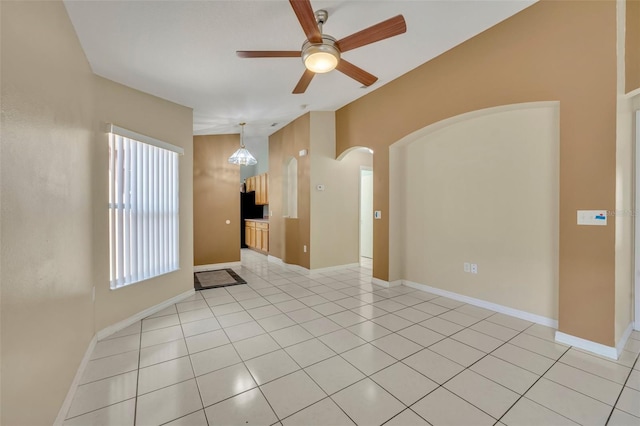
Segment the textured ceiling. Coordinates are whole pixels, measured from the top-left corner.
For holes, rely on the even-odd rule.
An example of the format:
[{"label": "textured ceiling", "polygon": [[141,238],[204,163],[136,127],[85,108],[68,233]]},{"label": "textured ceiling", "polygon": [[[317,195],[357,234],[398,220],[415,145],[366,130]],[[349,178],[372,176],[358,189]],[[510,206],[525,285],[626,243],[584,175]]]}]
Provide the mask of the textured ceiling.
[{"label": "textured ceiling", "polygon": [[103,77],[194,109],[194,134],[214,134],[239,133],[237,122],[246,121],[245,136],[248,145],[260,141],[295,118],[310,110],[335,110],[396,78],[527,7],[535,1],[498,0],[395,1],[312,1],[313,10],[326,9],[330,14],[323,31],[338,39],[398,14],[404,14],[408,29],[405,34],[344,53],[344,58],[378,77],[378,81],[368,89],[337,71],[315,76],[305,94],[295,96],[291,92],[305,69],[299,58],[243,59],[236,57],[235,50],[299,50],[305,37],[288,1],[263,0],[259,1],[88,1],[66,0],[65,5],[93,71]]}]

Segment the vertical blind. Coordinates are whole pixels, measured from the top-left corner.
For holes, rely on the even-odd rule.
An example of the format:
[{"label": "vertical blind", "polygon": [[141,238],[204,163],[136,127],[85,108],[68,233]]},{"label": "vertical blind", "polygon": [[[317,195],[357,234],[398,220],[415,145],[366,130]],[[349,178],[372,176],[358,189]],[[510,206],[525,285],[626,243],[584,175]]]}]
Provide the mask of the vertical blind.
[{"label": "vertical blind", "polygon": [[178,210],[178,153],[112,132],[109,135],[109,180],[110,254],[110,286],[114,289],[179,269]]}]

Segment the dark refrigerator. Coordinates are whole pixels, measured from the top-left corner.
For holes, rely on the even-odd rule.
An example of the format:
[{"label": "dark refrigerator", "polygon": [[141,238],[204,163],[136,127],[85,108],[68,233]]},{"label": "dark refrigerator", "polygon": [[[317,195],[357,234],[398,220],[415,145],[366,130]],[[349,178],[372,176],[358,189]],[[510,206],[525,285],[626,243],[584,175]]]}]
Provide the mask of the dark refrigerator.
[{"label": "dark refrigerator", "polygon": [[245,219],[250,219],[263,218],[263,205],[255,205],[255,192],[240,192],[241,207],[240,205],[241,217],[240,223],[241,229],[241,248],[247,248],[247,245],[245,243]]}]

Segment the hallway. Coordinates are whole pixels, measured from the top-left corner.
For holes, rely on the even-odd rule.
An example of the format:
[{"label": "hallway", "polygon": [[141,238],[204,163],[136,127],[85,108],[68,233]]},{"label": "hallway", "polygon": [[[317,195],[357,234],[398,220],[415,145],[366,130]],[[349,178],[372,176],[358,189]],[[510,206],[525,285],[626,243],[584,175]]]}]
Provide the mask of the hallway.
[{"label": "hallway", "polygon": [[315,425],[540,424],[640,425],[640,333],[634,331],[619,361],[608,360],[553,342],[553,329],[403,286],[387,289],[371,284],[370,263],[357,268],[317,273],[267,262],[265,256],[242,249],[242,267],[234,269],[248,284],[198,292],[192,297],[155,314],[97,343],[64,425],[241,425],[250,424]]}]

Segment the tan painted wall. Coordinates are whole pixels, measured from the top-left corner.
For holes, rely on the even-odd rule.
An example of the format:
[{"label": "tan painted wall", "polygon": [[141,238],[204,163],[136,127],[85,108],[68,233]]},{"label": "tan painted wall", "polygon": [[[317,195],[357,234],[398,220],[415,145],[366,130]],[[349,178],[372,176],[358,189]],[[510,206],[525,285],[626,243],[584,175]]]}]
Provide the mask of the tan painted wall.
[{"label": "tan painted wall", "polygon": [[[192,288],[192,113],[189,109],[131,89],[92,74],[62,2],[0,2],[2,21],[2,185],[1,202],[2,360],[2,425],[36,425],[53,423],[91,338],[97,331]],[[184,147],[185,154],[180,160],[180,271],[113,291],[109,290],[108,223],[108,137],[103,129],[108,122]],[[90,298],[95,285],[95,304]]]},{"label": "tan painted wall", "polygon": [[95,279],[92,265],[92,203],[98,201],[92,187],[92,162],[95,148],[93,99],[94,91],[93,76],[61,2],[0,2],[1,14],[2,93],[1,196],[1,242],[0,279],[2,287],[1,420],[2,425],[52,425],[94,331],[93,307],[90,291]]},{"label": "tan painted wall", "polygon": [[[335,112],[311,112],[310,130],[311,134],[311,221],[311,269],[322,268],[355,263],[359,263],[359,206],[360,166],[372,167],[372,155],[367,151],[358,150],[349,153],[341,160],[336,160],[335,149]],[[319,184],[325,184],[325,191],[319,191],[315,188]]]},{"label": "tan painted wall", "polygon": [[[402,232],[404,250],[401,269],[403,279],[424,284],[557,320],[558,294],[558,184],[559,179],[558,104],[533,105],[492,109],[451,119],[446,127],[435,125],[423,130],[417,139],[407,144],[400,142],[391,147],[392,152],[398,148],[401,159],[391,165],[392,183],[391,192],[403,192],[403,203],[398,206],[398,214],[391,217],[390,233],[393,241],[395,232]],[[476,263],[479,269],[478,274],[464,273],[463,262]],[[404,178],[394,176],[401,173]]]},{"label": "tan painted wall", "polygon": [[625,55],[626,63],[626,79],[625,92],[628,93],[640,88],[640,0],[626,0],[626,33],[625,31],[626,41]]},{"label": "tan painted wall", "polygon": [[[115,290],[109,289],[108,224],[108,216],[99,201],[94,204],[94,225],[95,235],[94,246],[96,297],[95,310],[96,332],[106,327],[188,290],[193,286],[192,268],[193,264],[193,205],[192,200],[193,188],[192,171],[193,165],[192,110],[96,76],[97,120],[101,123],[108,122],[184,148],[184,155],[179,158],[179,189],[180,203],[179,236],[180,270]],[[107,168],[108,164],[108,135],[99,130],[96,134],[96,154],[94,158],[94,196],[99,200],[108,200]]]},{"label": "tan painted wall", "polygon": [[416,130],[450,117],[484,108],[525,102],[555,100],[560,101],[560,270],[559,327],[565,333],[608,345],[614,345],[615,273],[615,222],[606,227],[577,227],[576,209],[611,209],[615,207],[616,133],[616,15],[616,2],[559,2],[543,0],[440,56],[336,112],[337,155],[352,146],[367,145],[375,149],[374,164],[375,189],[374,209],[383,211],[383,219],[374,222],[374,276],[383,279],[389,278],[389,225],[387,220],[389,208],[388,146]]},{"label": "tan painted wall", "polygon": [[[240,261],[240,170],[240,166],[229,164],[227,159],[239,148],[239,135],[208,135],[208,136],[193,136],[194,152],[193,184],[194,248],[194,265],[203,265]],[[225,224],[228,219],[231,224]]]},{"label": "tan painted wall", "polygon": [[[296,264],[306,268],[310,268],[310,253],[312,249],[310,245],[310,162],[309,155],[300,157],[299,151],[305,149],[310,150],[310,114],[306,113],[269,137],[269,203],[270,215],[269,254],[282,260],[287,263]],[[283,181],[282,176],[286,166],[286,160],[292,157],[298,158],[298,220],[288,219],[288,223],[285,227],[285,218],[283,218]],[[303,245],[307,245],[307,252],[303,253]]]}]

